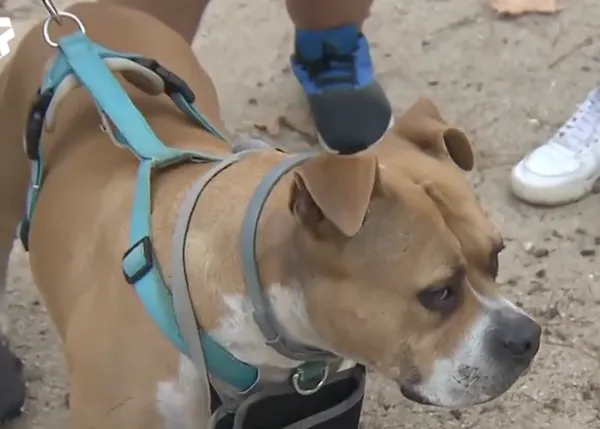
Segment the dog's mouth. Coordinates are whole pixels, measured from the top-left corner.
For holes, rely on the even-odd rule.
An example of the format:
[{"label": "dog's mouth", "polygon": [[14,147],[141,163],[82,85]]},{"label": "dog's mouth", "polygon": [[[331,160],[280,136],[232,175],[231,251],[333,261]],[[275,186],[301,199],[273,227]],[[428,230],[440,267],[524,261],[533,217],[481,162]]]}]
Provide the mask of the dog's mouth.
[{"label": "dog's mouth", "polygon": [[529,373],[532,367],[531,363],[518,370],[514,371],[511,375],[497,379],[497,383],[491,386],[480,386],[475,389],[480,393],[474,397],[468,398],[463,398],[463,401],[457,401],[461,405],[453,404],[447,404],[439,403],[434,399],[429,398],[420,393],[416,385],[411,382],[401,381],[398,380],[397,383],[403,396],[408,400],[417,404],[431,406],[440,408],[464,408],[487,403],[494,400],[506,393],[509,389],[513,387],[516,382],[521,379]]}]

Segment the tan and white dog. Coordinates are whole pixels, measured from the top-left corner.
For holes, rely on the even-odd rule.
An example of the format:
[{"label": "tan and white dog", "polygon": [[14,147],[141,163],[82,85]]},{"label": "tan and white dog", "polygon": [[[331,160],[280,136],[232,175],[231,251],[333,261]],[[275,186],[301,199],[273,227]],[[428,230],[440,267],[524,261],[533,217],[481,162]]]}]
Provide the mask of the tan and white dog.
[{"label": "tan and white dog", "polygon": [[[366,153],[345,157],[327,156],[311,159],[281,180],[269,198],[259,228],[259,264],[262,281],[279,323],[290,337],[304,345],[326,350],[366,365],[395,381],[409,399],[443,407],[462,407],[488,401],[501,395],[526,371],[539,348],[541,326],[500,295],[494,282],[503,239],[485,215],[461,170],[471,170],[474,156],[469,142],[462,132],[444,123],[431,101],[421,100],[399,118],[384,142]],[[33,276],[64,345],[70,379],[72,421],[75,428],[99,427],[152,429],[205,427],[207,399],[198,385],[199,376],[192,363],[163,336],[123,277],[120,264],[127,240],[137,161],[128,151],[114,146],[100,127],[99,115],[87,92],[77,88],[66,95],[49,130],[45,130],[43,151],[48,171],[31,226],[29,254]],[[191,299],[200,325],[240,360],[260,368],[267,378],[282,379],[297,365],[268,347],[254,322],[245,289],[237,243],[246,204],[262,176],[287,154],[267,150],[250,156],[218,175],[205,190],[193,215],[186,250]],[[22,144],[30,104],[54,51],[43,41],[39,24],[26,35],[0,76],[0,276],[3,280],[17,225],[23,215],[30,168]],[[153,57],[184,79],[197,95],[196,105],[219,129],[224,129],[214,86],[189,47],[176,33],[149,16],[133,10],[85,2],[68,9],[86,24],[88,37],[107,48]],[[225,143],[186,120],[167,97],[148,95],[123,79],[127,91],[165,144],[226,155],[230,149]],[[158,173],[153,180],[153,236],[158,259],[168,280],[170,271],[171,237],[179,203],[191,183],[209,167],[190,163]],[[73,30],[67,23],[53,32]]]}]

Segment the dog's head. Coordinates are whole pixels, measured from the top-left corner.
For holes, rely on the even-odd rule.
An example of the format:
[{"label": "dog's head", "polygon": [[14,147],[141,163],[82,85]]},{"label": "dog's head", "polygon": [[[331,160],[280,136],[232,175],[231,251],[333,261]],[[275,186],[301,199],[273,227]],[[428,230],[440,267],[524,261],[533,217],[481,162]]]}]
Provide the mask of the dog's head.
[{"label": "dog's head", "polygon": [[470,170],[474,164],[470,142],[460,130],[446,125],[430,100],[421,100],[400,118],[385,142],[372,152],[347,157],[325,156],[310,160],[296,171],[288,205],[300,227],[296,242],[305,275],[304,290],[309,317],[317,333],[337,353],[366,364],[397,381],[405,396],[418,402],[447,407],[461,407],[489,401],[506,391],[530,365],[539,347],[541,327],[527,315],[500,295],[495,280],[498,270],[498,255],[503,247],[502,238],[484,213],[462,170]]}]

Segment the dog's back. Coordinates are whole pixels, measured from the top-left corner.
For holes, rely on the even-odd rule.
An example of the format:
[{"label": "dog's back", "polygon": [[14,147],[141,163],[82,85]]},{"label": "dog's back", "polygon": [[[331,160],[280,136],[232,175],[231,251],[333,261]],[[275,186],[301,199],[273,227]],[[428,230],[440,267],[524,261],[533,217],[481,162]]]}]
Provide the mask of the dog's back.
[{"label": "dog's back", "polygon": [[[73,206],[72,195],[94,194],[97,189],[105,188],[108,177],[129,176],[133,185],[137,162],[130,152],[115,147],[102,130],[96,108],[85,90],[77,89],[67,94],[60,103],[52,129],[45,131],[42,136],[42,148],[47,174],[39,211],[44,212],[44,200],[48,193],[53,200],[65,196],[65,206]],[[23,147],[23,141],[29,110],[44,76],[56,52],[43,38],[42,23],[38,23],[25,35],[0,75],[0,127],[2,134],[0,141],[0,200],[3,206],[0,217],[0,298],[16,227],[23,216],[30,166]],[[190,47],[179,35],[151,16],[131,9],[95,3],[83,3],[72,6],[67,10],[80,18],[90,39],[110,49],[122,52],[129,52],[157,60],[182,78],[197,95],[197,106],[212,123],[223,130],[216,93],[211,81],[199,64]],[[135,80],[135,76],[130,75],[120,80],[133,100],[157,133],[166,143],[192,146],[214,152],[227,152],[227,146],[215,138],[206,137],[207,133],[188,121],[166,96],[150,96],[128,83],[127,79]],[[53,40],[76,29],[75,24],[68,19],[63,19],[62,25],[50,24],[50,33]],[[62,171],[73,169],[78,180],[61,179]],[[102,199],[102,194],[91,196],[96,202]],[[32,262],[35,263],[35,245],[32,251]],[[31,236],[35,242],[36,225]],[[53,205],[62,206],[54,200]]]}]

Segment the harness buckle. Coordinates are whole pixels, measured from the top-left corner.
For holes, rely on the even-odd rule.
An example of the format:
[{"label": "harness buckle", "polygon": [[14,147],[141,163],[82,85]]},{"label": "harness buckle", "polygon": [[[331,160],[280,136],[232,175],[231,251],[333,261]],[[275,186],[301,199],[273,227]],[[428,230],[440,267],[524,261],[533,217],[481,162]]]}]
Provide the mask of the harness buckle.
[{"label": "harness buckle", "polygon": [[39,156],[39,149],[41,136],[46,113],[54,94],[54,89],[49,89],[41,93],[39,89],[31,106],[26,125],[25,142],[25,152],[30,160],[37,160]]},{"label": "harness buckle", "polygon": [[154,266],[154,255],[153,248],[150,236],[147,235],[131,246],[125,253],[122,259],[122,268],[123,274],[128,284],[134,285],[146,275]]},{"label": "harness buckle", "polygon": [[179,94],[184,98],[187,103],[192,104],[195,100],[195,94],[183,79],[182,79],[177,75],[161,65],[158,61],[150,58],[134,58],[133,61],[157,74],[163,81],[165,89],[165,93],[170,96],[173,94]]}]

